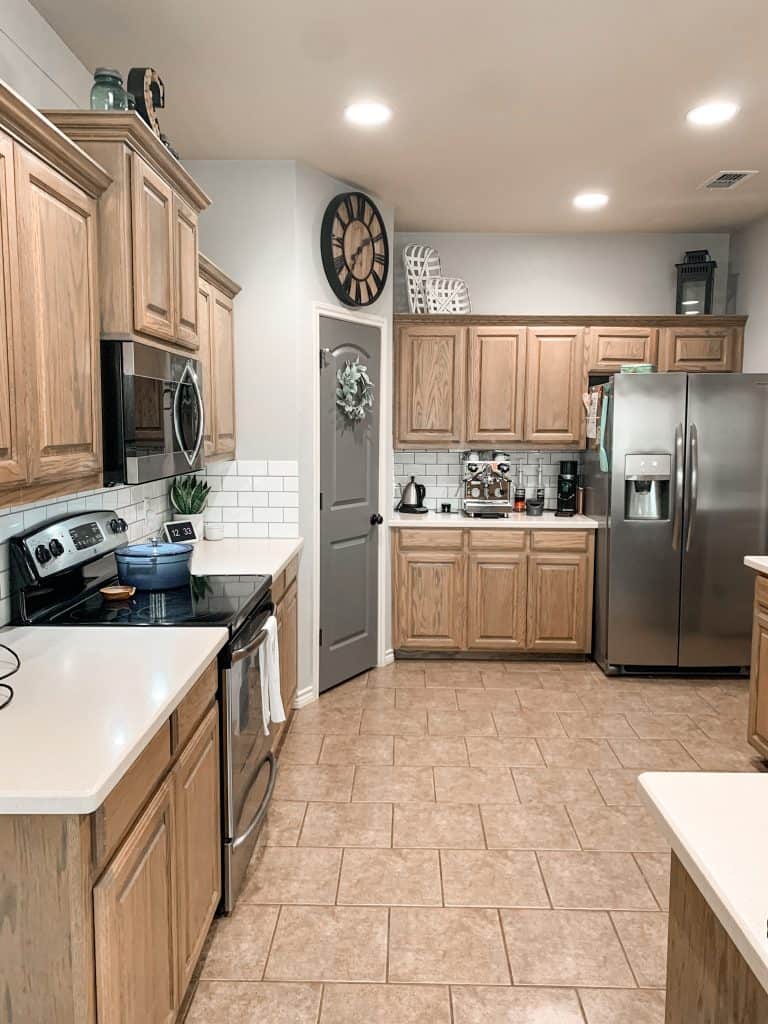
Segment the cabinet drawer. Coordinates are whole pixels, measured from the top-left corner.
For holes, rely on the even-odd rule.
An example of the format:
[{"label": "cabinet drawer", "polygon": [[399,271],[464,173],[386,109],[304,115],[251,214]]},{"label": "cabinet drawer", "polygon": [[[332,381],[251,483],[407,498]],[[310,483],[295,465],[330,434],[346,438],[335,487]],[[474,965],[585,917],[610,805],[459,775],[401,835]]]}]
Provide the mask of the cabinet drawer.
[{"label": "cabinet drawer", "polygon": [[154,791],[163,777],[171,758],[171,733],[170,722],[166,721],[158,732],[92,817],[94,863],[99,866],[104,864]]},{"label": "cabinet drawer", "polygon": [[399,545],[400,550],[461,550],[463,546],[463,531],[459,529],[433,529],[429,528],[415,529],[398,529]]},{"label": "cabinet drawer", "polygon": [[215,698],[218,687],[218,668],[217,663],[215,659],[205,670],[173,714],[171,719],[172,737],[172,748],[174,753],[185,745]]},{"label": "cabinet drawer", "polygon": [[470,550],[486,551],[491,550],[516,551],[524,551],[526,547],[526,531],[519,530],[496,529],[492,530],[472,529],[467,531],[469,536],[469,546]]},{"label": "cabinet drawer", "polygon": [[768,607],[768,579],[761,576],[757,576],[755,586],[755,602]]},{"label": "cabinet drawer", "polygon": [[549,529],[545,530],[533,530],[531,546],[533,551],[552,551],[556,552],[575,551],[583,552],[588,550],[589,531]]}]

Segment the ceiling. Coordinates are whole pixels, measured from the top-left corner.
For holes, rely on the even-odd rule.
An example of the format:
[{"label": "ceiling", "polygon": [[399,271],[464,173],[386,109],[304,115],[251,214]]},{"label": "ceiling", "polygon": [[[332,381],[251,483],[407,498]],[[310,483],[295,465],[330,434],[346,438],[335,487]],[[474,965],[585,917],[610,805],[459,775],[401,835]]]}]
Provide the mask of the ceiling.
[{"label": "ceiling", "polygon": [[[157,67],[165,82],[167,108],[161,115],[162,127],[184,158],[299,159],[380,195],[395,206],[400,229],[508,232],[728,230],[768,212],[768,5],[754,0],[700,0],[696,4],[651,0],[638,4],[605,0],[336,0],[332,5],[314,0],[219,0],[208,4],[178,0],[33,0],[34,5],[90,70],[96,65]],[[721,128],[695,129],[685,122],[687,109],[722,96],[740,102],[741,114]],[[384,128],[359,130],[342,121],[342,108],[361,97],[384,100],[395,113]],[[696,187],[719,170],[758,169],[761,173],[731,192],[704,192]],[[606,209],[590,213],[573,210],[570,197],[580,190],[604,190],[612,197]]]}]

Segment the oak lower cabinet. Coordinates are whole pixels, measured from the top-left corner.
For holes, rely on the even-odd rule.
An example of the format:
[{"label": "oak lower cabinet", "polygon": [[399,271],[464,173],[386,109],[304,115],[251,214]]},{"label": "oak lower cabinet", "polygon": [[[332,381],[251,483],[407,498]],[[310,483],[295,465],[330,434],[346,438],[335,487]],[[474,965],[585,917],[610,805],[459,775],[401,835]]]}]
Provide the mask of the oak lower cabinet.
[{"label": "oak lower cabinet", "polygon": [[281,600],[277,603],[276,610],[278,633],[281,696],[286,716],[288,716],[296,696],[298,679],[298,585],[295,578]]},{"label": "oak lower cabinet", "polygon": [[464,432],[466,328],[460,327],[425,325],[400,329],[397,336],[395,356],[396,389],[395,398],[395,430],[396,444],[405,446],[448,447],[461,442]]},{"label": "oak lower cabinet", "polygon": [[661,333],[659,367],[660,371],[715,372],[740,372],[743,360],[743,330],[735,327],[711,327],[702,324],[694,326],[664,328]]},{"label": "oak lower cabinet", "polygon": [[395,650],[428,652],[531,652],[545,654],[584,654],[591,650],[594,535],[591,530],[517,529],[475,529],[396,528],[392,530],[393,572],[393,634]]},{"label": "oak lower cabinet", "polygon": [[234,360],[234,299],[241,289],[238,285],[206,257],[201,255],[199,261],[198,318],[201,344],[199,354],[203,372],[203,392],[205,420],[204,435],[205,455],[219,459],[234,458],[236,449],[236,422]]},{"label": "oak lower cabinet", "polygon": [[171,779],[166,779],[93,890],[98,1024],[170,1024],[175,1019],[178,1001],[176,934],[176,870],[174,814],[174,788]]},{"label": "oak lower cabinet", "polygon": [[759,575],[756,577],[750,677],[750,695],[747,740],[764,758],[768,758],[768,579]]}]

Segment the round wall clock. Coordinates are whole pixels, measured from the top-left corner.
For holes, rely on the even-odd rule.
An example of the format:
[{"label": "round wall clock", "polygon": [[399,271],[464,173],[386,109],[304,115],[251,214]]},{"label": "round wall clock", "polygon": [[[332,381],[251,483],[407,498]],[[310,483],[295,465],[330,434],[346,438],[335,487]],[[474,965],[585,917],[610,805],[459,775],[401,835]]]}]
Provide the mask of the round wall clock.
[{"label": "round wall clock", "polygon": [[330,285],[335,294],[344,304],[352,306],[368,306],[380,296],[387,279],[389,268],[389,248],[385,227],[379,210],[369,197],[359,192],[346,192],[338,195],[331,200],[324,214],[321,230],[321,252],[324,270]]}]

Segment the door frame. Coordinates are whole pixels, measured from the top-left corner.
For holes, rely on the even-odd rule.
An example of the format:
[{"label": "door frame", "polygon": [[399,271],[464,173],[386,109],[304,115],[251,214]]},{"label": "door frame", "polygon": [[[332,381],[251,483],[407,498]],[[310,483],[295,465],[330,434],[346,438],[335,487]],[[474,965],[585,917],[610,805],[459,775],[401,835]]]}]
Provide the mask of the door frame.
[{"label": "door frame", "polygon": [[394,658],[392,650],[387,650],[386,623],[389,538],[388,518],[392,506],[393,452],[391,443],[392,431],[392,346],[390,321],[384,317],[316,301],[313,305],[313,331],[314,347],[312,400],[313,405],[312,537],[313,543],[312,562],[313,584],[312,619],[312,693],[303,701],[297,701],[297,706],[315,700],[319,695],[320,566],[320,374],[319,361],[321,316],[379,328],[380,338],[379,393],[378,397],[379,417],[379,504],[384,518],[378,550],[377,664],[383,665]]}]

